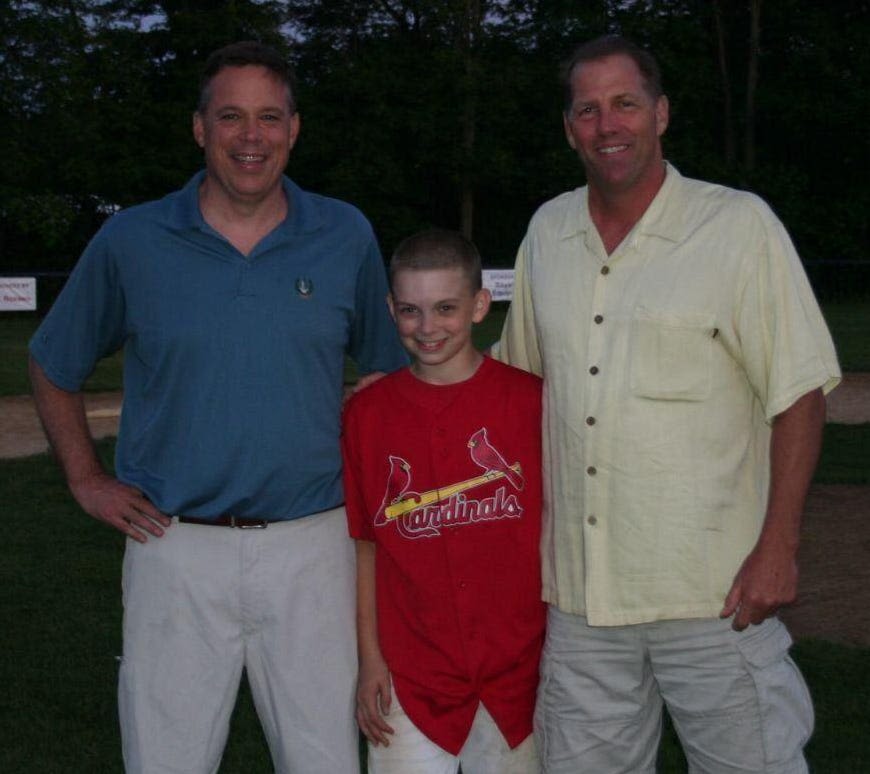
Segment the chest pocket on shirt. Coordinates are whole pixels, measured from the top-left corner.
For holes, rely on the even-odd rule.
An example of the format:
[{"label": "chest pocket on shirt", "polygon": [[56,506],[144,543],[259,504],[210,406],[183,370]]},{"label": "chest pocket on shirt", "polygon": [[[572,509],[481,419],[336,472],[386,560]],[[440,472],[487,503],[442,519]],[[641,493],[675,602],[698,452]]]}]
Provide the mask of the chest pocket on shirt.
[{"label": "chest pocket on shirt", "polygon": [[640,306],[635,309],[631,324],[630,356],[631,360],[630,388],[633,395],[643,398],[663,400],[701,401],[709,397],[711,389],[711,369],[714,340],[717,333],[714,315],[706,313],[657,313]]}]

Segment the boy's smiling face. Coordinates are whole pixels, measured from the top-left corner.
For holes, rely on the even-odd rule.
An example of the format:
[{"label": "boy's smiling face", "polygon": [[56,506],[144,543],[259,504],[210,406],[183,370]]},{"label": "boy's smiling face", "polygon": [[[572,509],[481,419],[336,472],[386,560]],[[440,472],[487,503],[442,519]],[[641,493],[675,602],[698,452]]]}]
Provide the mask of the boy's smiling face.
[{"label": "boy's smiling face", "polygon": [[486,317],[490,304],[490,293],[484,289],[474,292],[470,280],[460,267],[433,269],[401,269],[392,279],[392,292],[388,298],[389,307],[397,326],[402,343],[414,360],[412,371],[424,381],[439,384],[449,384],[463,381],[473,376],[483,356],[475,349],[471,337],[472,326]]}]

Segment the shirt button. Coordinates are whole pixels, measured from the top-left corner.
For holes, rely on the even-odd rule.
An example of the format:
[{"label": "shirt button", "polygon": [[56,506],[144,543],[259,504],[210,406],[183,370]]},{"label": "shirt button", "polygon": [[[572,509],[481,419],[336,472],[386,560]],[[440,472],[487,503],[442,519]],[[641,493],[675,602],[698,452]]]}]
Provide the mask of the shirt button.
[{"label": "shirt button", "polygon": [[593,319],[596,324],[600,324],[604,321],[602,320],[604,319],[602,315],[598,314],[599,315],[595,315]]},{"label": "shirt button", "polygon": [[609,266],[605,265],[601,268],[600,274],[605,275],[605,276],[609,274],[610,268],[609,270]]},{"label": "shirt button", "polygon": [[587,523],[593,526],[597,524],[597,519],[595,515],[589,515],[587,519]]},{"label": "shirt button", "polygon": [[459,582],[459,584],[458,584],[460,589],[464,589],[466,588],[466,584],[463,580],[463,582]]},{"label": "shirt button", "polygon": [[593,476],[597,473],[597,469],[593,466],[588,466],[590,467],[587,467],[586,471],[588,475]]},{"label": "shirt button", "polygon": [[591,417],[587,417],[585,421],[588,426],[594,426],[596,422],[595,418],[590,416]]},{"label": "shirt button", "polygon": [[591,375],[595,375],[599,373],[599,369],[597,366],[594,366],[590,367],[589,372]]}]

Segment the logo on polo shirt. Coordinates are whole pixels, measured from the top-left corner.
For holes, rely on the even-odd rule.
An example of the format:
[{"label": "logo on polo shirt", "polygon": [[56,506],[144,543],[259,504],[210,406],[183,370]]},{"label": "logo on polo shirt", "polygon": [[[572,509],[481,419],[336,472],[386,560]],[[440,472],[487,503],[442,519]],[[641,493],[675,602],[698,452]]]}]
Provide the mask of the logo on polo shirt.
[{"label": "logo on polo shirt", "polygon": [[374,525],[382,527],[394,523],[401,536],[411,539],[440,536],[442,527],[468,525],[496,520],[518,518],[524,513],[516,495],[506,486],[500,486],[492,496],[479,499],[470,498],[464,493],[499,479],[505,479],[513,490],[521,491],[525,485],[519,461],[509,465],[499,451],[489,443],[485,428],[481,428],[471,436],[467,444],[471,460],[486,472],[481,475],[419,493],[411,491],[412,476],[411,465],[401,457],[389,455],[390,471],[383,500],[374,520]]},{"label": "logo on polo shirt", "polygon": [[295,288],[298,295],[305,299],[310,298],[314,290],[314,283],[309,277],[297,277],[295,283]]}]

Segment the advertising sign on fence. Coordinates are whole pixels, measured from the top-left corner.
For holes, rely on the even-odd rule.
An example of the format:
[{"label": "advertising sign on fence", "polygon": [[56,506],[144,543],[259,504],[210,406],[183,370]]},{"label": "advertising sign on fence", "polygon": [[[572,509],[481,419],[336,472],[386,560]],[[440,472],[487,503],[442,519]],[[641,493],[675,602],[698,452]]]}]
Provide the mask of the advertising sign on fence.
[{"label": "advertising sign on fence", "polygon": [[484,269],[483,272],[483,286],[491,291],[493,301],[511,301],[514,281],[514,269]]},{"label": "advertising sign on fence", "polygon": [[0,277],[0,311],[33,311],[37,309],[36,286],[36,277]]}]

